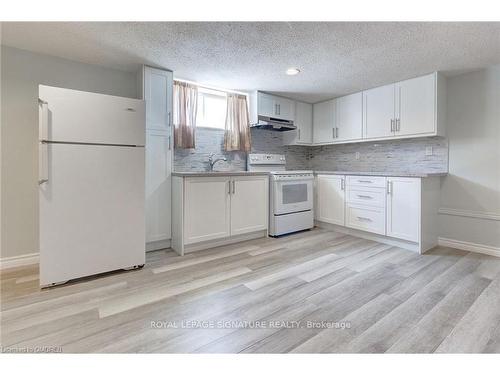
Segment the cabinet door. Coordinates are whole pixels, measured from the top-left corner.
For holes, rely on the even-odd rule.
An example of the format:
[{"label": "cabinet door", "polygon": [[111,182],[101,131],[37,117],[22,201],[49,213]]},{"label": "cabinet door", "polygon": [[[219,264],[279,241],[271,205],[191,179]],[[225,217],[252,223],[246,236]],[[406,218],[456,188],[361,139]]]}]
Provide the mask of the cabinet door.
[{"label": "cabinet door", "polygon": [[144,98],[146,102],[146,129],[169,131],[170,125],[172,120],[171,116],[173,91],[172,86],[172,72],[148,67],[144,67]]},{"label": "cabinet door", "polygon": [[320,221],[345,226],[345,181],[344,176],[330,175],[317,175],[317,219]]},{"label": "cabinet door", "polygon": [[296,110],[295,123],[298,128],[297,133],[298,131],[297,143],[308,144],[312,144],[312,104],[307,103],[297,102],[296,105]]},{"label": "cabinet door", "polygon": [[267,230],[268,226],[268,197],[269,193],[268,188],[268,176],[250,176],[248,177],[236,177],[231,180],[231,235],[238,235],[263,230]]},{"label": "cabinet door", "polygon": [[295,113],[295,118],[294,123],[297,127],[297,130],[287,131],[283,133],[283,141],[285,145],[306,144],[312,144],[312,104],[300,102],[296,102]]},{"label": "cabinet door", "polygon": [[420,210],[421,202],[421,181],[417,178],[405,178],[387,177],[388,186],[387,205],[387,236],[394,237],[415,242],[419,242],[420,232],[420,220],[421,214]]},{"label": "cabinet door", "polygon": [[163,240],[171,238],[171,154],[169,150],[169,137],[167,132],[148,130],[146,137],[146,238],[146,242],[150,242]]},{"label": "cabinet door", "polygon": [[391,137],[395,134],[392,130],[392,122],[395,118],[395,85],[393,84],[388,85],[368,90],[363,92],[363,107],[364,138],[378,138]]},{"label": "cabinet door", "polygon": [[172,146],[171,138],[172,132],[171,122],[172,100],[172,72],[148,67],[144,67],[144,96],[146,104],[146,203],[146,243],[171,239],[171,192]]},{"label": "cabinet door", "polygon": [[275,104],[275,100],[273,96],[263,93],[259,92],[257,93],[258,97],[257,99],[258,103],[257,107],[258,109],[258,115],[270,117],[275,117],[277,114],[277,108]]},{"label": "cabinet door", "polygon": [[354,94],[342,97],[336,99],[336,113],[337,117],[336,126],[335,142],[341,142],[351,140],[362,139],[362,129],[363,125],[362,121],[363,101],[362,93],[356,93]]},{"label": "cabinet door", "polygon": [[295,117],[295,101],[288,99],[279,97],[275,97],[275,102],[276,110],[275,108],[276,113],[274,117],[281,118],[279,119],[291,120],[293,121]]},{"label": "cabinet door", "polygon": [[430,133],[431,134],[435,133],[436,93],[436,75],[432,74],[425,76],[416,78],[397,83],[396,86],[396,107],[397,111],[396,116],[398,120],[396,132],[396,136],[405,135],[413,135]]},{"label": "cabinet door", "polygon": [[325,143],[329,143],[333,142],[335,123],[335,115],[336,105],[335,100],[331,100],[315,104],[314,103],[313,110],[313,143],[318,144]]},{"label": "cabinet door", "polygon": [[230,235],[230,209],[229,178],[223,177],[202,177],[198,178],[186,178],[184,188],[185,213],[184,222],[185,244],[188,244],[227,237]]}]

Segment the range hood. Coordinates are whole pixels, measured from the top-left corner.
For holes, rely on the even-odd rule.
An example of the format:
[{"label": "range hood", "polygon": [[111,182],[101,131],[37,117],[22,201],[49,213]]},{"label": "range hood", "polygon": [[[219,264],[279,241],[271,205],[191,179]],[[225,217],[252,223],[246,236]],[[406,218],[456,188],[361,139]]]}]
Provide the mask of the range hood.
[{"label": "range hood", "polygon": [[251,124],[251,127],[254,128],[270,130],[275,131],[286,131],[295,130],[298,128],[294,124],[294,122],[290,120],[286,120],[272,117],[263,116],[259,115],[258,118],[258,122],[255,124]]}]

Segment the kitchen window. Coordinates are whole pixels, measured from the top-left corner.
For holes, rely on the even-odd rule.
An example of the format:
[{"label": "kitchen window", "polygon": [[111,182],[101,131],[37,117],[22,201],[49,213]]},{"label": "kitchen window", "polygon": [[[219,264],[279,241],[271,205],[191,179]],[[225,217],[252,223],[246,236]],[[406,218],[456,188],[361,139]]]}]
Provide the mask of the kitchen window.
[{"label": "kitchen window", "polygon": [[202,127],[218,129],[224,130],[225,128],[227,98],[226,92],[200,87],[198,89],[197,119],[196,122],[196,127]]}]

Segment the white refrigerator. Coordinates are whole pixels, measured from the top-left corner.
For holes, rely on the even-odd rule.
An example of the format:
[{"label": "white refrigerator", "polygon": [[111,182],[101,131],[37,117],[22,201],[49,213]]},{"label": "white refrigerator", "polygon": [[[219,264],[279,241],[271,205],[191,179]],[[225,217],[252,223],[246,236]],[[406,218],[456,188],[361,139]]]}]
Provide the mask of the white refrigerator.
[{"label": "white refrigerator", "polygon": [[133,99],[40,85],[39,91],[39,210],[40,268],[40,287],[63,283],[69,280],[114,270],[134,268],[145,264],[145,108],[144,101]]}]

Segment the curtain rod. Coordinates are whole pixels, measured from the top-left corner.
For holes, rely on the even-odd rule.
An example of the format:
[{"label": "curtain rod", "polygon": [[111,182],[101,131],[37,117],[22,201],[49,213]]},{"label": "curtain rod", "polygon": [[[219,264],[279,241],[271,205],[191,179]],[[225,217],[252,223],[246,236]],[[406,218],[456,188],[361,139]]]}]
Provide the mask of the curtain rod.
[{"label": "curtain rod", "polygon": [[218,87],[200,84],[196,82],[188,80],[182,79],[174,78],[174,82],[175,81],[183,82],[195,85],[199,87],[208,89],[218,91],[229,93],[233,93],[241,95],[249,96],[249,94],[247,93],[233,90],[225,89]]}]

